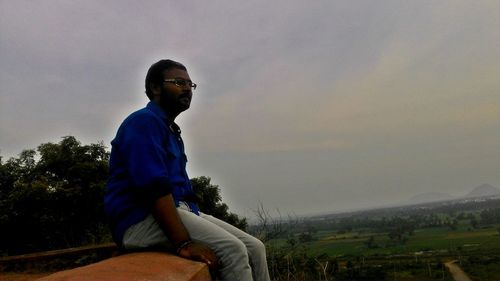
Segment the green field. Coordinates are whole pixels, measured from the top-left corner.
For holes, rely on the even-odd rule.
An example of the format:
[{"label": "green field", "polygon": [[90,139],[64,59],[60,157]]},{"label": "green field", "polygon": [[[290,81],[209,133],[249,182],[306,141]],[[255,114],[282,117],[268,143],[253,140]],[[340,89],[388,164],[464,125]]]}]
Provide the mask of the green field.
[{"label": "green field", "polygon": [[[494,278],[500,277],[500,236],[500,224],[477,229],[471,229],[465,225],[459,225],[454,231],[447,227],[440,227],[416,229],[404,243],[394,243],[386,233],[372,232],[366,229],[339,234],[335,231],[322,230],[315,233],[313,241],[304,243],[297,243],[296,247],[302,249],[310,257],[325,255],[336,258],[344,270],[348,261],[354,262],[359,268],[361,261],[365,268],[379,268],[386,273],[386,280],[453,280],[450,274],[442,268],[445,261],[458,260],[464,270],[475,280],[498,280]],[[283,247],[290,243],[290,238],[286,239],[275,239],[269,243],[275,247]],[[374,247],[369,248],[366,242],[373,236]],[[297,233],[294,239],[298,240]]]},{"label": "green field", "polygon": [[[448,254],[454,254],[458,252],[464,252],[495,251],[500,253],[500,235],[498,229],[500,225],[496,225],[485,229],[469,230],[462,228],[455,230],[451,230],[446,227],[441,227],[421,229],[416,230],[413,235],[409,236],[406,243],[397,245],[391,242],[387,234],[364,232],[366,233],[352,232],[338,235],[333,231],[330,232],[326,231],[319,232],[316,236],[317,240],[306,244],[309,253],[317,255],[325,253],[331,256],[351,255],[356,256],[362,255],[366,256],[375,255],[414,254],[420,254],[424,252],[430,252]],[[365,242],[373,235],[376,247],[371,249],[366,246]]]}]

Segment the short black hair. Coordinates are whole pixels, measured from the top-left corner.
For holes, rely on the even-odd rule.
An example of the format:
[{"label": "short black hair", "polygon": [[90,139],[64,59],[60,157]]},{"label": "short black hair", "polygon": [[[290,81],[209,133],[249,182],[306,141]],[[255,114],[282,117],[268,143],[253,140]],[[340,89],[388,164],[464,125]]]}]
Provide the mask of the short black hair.
[{"label": "short black hair", "polygon": [[152,92],[150,88],[152,84],[159,85],[157,84],[163,83],[163,71],[175,68],[180,69],[187,71],[186,67],[182,64],[178,62],[171,60],[167,59],[163,59],[153,64],[149,69],[146,76],[145,83],[146,94],[151,101],[153,97]]}]

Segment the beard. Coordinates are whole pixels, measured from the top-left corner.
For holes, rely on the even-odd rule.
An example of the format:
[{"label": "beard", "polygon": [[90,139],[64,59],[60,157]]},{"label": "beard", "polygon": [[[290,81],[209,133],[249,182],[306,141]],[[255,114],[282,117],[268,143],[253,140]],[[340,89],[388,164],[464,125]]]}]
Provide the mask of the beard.
[{"label": "beard", "polygon": [[190,107],[191,99],[191,94],[185,93],[184,93],[180,95],[179,96],[177,99],[179,105],[183,108],[184,108],[183,111],[188,109]]},{"label": "beard", "polygon": [[169,93],[165,91],[162,91],[160,98],[160,105],[169,112],[177,112],[179,113],[189,109],[192,97],[192,94],[189,92],[184,92],[176,96]]}]

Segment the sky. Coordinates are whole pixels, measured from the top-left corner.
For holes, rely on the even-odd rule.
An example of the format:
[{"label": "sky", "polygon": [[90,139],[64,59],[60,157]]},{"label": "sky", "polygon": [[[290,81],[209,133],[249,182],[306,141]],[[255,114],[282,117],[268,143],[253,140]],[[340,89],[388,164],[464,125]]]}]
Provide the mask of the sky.
[{"label": "sky", "polygon": [[185,64],[193,81],[198,84],[190,109],[175,119],[183,131],[190,177],[209,176],[220,187],[223,200],[237,214],[252,218],[259,206],[283,214],[303,215],[383,206],[404,201],[415,195],[428,192],[441,192],[460,197],[485,182],[500,188],[500,1],[469,0],[361,1],[221,1],[101,1],[42,1],[0,0],[0,154],[4,160],[46,142],[59,142],[63,136],[73,135],[84,144],[103,142],[108,148],[121,122],[130,113],[145,106],[148,100],[144,92],[144,78],[149,66],[160,59],[169,58]]}]

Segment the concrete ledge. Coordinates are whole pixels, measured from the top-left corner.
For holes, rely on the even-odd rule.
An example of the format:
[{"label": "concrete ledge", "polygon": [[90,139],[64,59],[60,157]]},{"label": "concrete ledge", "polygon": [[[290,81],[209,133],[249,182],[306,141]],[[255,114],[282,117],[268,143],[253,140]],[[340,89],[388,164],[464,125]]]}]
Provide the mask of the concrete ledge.
[{"label": "concrete ledge", "polygon": [[169,253],[159,252],[137,252],[114,257],[100,262],[73,269],[55,273],[37,280],[40,281],[64,281],[68,280],[75,281],[113,281],[117,280],[124,281],[210,281],[211,279],[208,268],[205,264],[184,259]]}]

